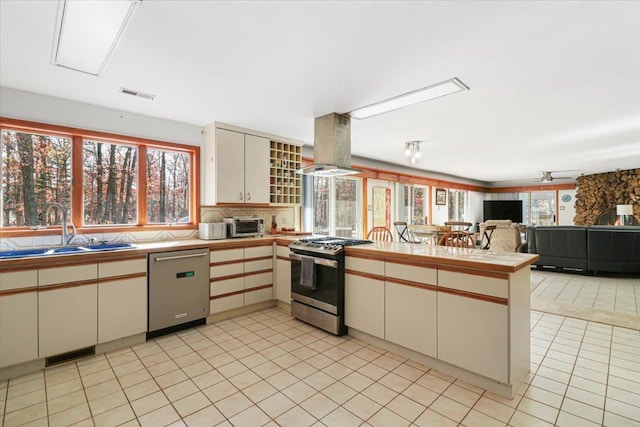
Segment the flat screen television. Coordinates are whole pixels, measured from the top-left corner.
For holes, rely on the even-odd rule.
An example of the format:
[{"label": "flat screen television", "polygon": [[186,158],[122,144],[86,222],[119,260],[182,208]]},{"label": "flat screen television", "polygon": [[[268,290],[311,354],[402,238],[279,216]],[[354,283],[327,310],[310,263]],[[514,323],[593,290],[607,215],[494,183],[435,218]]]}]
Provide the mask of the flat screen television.
[{"label": "flat screen television", "polygon": [[483,213],[484,221],[491,220],[510,220],[515,223],[522,223],[523,216],[522,201],[520,200],[485,200],[483,203]]}]

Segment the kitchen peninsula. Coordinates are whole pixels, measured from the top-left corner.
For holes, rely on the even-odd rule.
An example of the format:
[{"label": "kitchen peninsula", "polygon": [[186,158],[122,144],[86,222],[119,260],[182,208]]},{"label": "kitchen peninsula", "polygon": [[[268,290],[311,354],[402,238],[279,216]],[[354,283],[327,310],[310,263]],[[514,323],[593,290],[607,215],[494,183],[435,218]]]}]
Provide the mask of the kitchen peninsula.
[{"label": "kitchen peninsula", "polygon": [[536,255],[403,243],[377,242],[373,244],[346,248],[345,309],[345,322],[352,336],[407,357],[495,393],[511,398],[530,371],[530,264],[539,259]]},{"label": "kitchen peninsula", "polygon": [[[377,242],[370,244],[346,248],[345,275],[345,322],[352,336],[377,345],[496,393],[512,397],[529,371],[529,310],[530,264],[538,259],[537,255],[454,248],[418,244]],[[4,352],[0,365],[0,377],[6,378],[44,368],[46,357],[92,345],[98,354],[143,341],[146,328],[146,258],[148,253],[184,249],[209,248],[211,252],[211,313],[209,322],[275,305],[289,308],[291,282],[288,246],[294,239],[287,236],[208,241],[194,240],[148,243],[113,252],[42,256],[0,261],[0,302],[3,308],[0,335]],[[94,334],[81,343],[59,341],[67,347],[43,353],[42,341],[59,335],[49,331],[50,325],[38,324],[38,310],[44,309],[38,300],[58,293],[66,304],[98,308],[98,313],[92,313],[93,324],[75,322],[76,327],[90,330]],[[237,265],[242,271],[231,279],[242,283],[241,289],[224,294],[224,286],[229,280],[218,280],[218,269]],[[124,314],[133,318],[112,331],[122,300],[130,303]],[[75,310],[58,312],[61,323],[70,320]],[[112,288],[119,293],[116,299],[103,298],[103,292]],[[254,286],[252,279],[266,275],[265,285]],[[53,285],[37,282],[53,276],[58,277]],[[234,298],[240,300],[233,307],[223,302]],[[77,271],[80,267],[87,274],[78,281]],[[88,291],[92,294],[81,298],[75,293]],[[227,255],[237,255],[230,262]]]}]

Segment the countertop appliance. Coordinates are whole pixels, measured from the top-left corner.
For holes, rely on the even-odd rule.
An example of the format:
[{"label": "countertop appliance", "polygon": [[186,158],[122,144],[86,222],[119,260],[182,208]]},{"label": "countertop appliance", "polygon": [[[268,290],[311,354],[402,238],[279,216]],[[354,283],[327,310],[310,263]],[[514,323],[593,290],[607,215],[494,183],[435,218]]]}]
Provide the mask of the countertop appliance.
[{"label": "countertop appliance", "polygon": [[147,339],[166,333],[200,324],[205,324],[209,311],[209,248],[155,253],[149,253],[148,258],[148,326]]},{"label": "countertop appliance", "polygon": [[289,255],[291,262],[291,313],[294,317],[337,335],[343,335],[348,331],[344,322],[345,268],[345,260],[344,247],[372,243],[368,240],[349,239],[334,237],[321,237],[296,240],[289,247],[291,251]]},{"label": "countertop appliance", "polygon": [[231,218],[224,218],[223,222],[227,224],[227,237],[235,238],[238,237],[249,237],[264,236],[264,219],[257,217],[233,217]]},{"label": "countertop appliance", "polygon": [[226,239],[227,235],[227,225],[224,223],[199,223],[199,233],[198,235],[199,239],[207,240]]}]

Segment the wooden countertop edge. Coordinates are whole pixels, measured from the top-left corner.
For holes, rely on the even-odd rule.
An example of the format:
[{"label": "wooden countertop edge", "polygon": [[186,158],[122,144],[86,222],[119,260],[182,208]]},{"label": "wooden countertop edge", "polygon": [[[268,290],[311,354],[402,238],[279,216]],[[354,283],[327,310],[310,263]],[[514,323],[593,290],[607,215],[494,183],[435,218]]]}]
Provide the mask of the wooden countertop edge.
[{"label": "wooden countertop edge", "polygon": [[[250,247],[265,246],[275,243],[281,246],[288,246],[294,239],[282,237],[264,237],[249,239],[231,239],[211,241],[205,240],[188,240],[183,243],[179,241],[171,245],[166,245],[166,242],[158,242],[157,247],[150,243],[139,243],[142,247],[112,251],[79,253],[0,260],[0,272],[18,271],[33,268],[47,268],[62,266],[80,265],[95,262],[107,262],[127,260],[143,257],[150,253],[167,252],[181,250],[208,248],[213,251],[219,250]],[[539,255],[528,254],[531,258],[515,265],[503,265],[446,258],[434,256],[407,254],[380,249],[363,249],[356,246],[346,248],[346,254],[363,257],[389,258],[390,262],[401,257],[403,261],[413,261],[419,264],[429,263],[439,265],[497,271],[512,273],[528,266],[539,260]]]},{"label": "wooden countertop edge", "polygon": [[158,247],[151,243],[138,243],[136,248],[97,252],[87,252],[68,254],[38,256],[0,260],[0,272],[18,271],[33,268],[49,268],[59,266],[68,266],[86,264],[94,262],[107,262],[127,260],[145,257],[150,253],[167,252],[181,250],[208,248],[213,251],[218,250],[272,245],[275,239],[268,237],[256,239],[232,239],[211,241],[207,240],[196,240],[176,241],[171,245],[166,245],[166,242],[157,242]]},{"label": "wooden countertop edge", "polygon": [[533,254],[528,254],[532,258],[513,265],[504,265],[458,259],[445,258],[427,255],[420,255],[400,253],[382,249],[363,248],[356,246],[346,248],[346,254],[362,257],[366,258],[367,255],[372,255],[377,258],[381,257],[388,258],[390,262],[401,258],[406,261],[410,260],[419,263],[429,263],[438,265],[465,268],[513,273],[525,268],[539,260],[539,255]]}]

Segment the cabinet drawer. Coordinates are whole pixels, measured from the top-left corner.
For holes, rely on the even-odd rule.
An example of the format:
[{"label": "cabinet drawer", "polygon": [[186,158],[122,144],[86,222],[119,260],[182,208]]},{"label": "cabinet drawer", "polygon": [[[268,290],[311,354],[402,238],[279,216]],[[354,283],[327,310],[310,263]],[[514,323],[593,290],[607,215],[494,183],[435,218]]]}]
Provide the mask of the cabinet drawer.
[{"label": "cabinet drawer", "polygon": [[276,248],[276,255],[279,257],[288,258],[289,256],[290,250],[288,247],[284,246],[277,245]]},{"label": "cabinet drawer", "polygon": [[214,263],[227,261],[238,260],[243,260],[244,256],[244,251],[241,247],[236,249],[218,250],[211,250],[210,255],[210,262]]},{"label": "cabinet drawer", "polygon": [[233,309],[238,308],[243,306],[244,302],[244,298],[243,294],[238,294],[229,296],[215,299],[210,301],[210,311],[212,314],[222,312]]},{"label": "cabinet drawer", "polygon": [[245,262],[244,269],[245,273],[249,273],[257,271],[266,270],[273,270],[273,259],[271,258],[265,259]]},{"label": "cabinet drawer", "polygon": [[16,289],[33,287],[37,287],[38,283],[38,273],[36,269],[30,270],[7,272],[0,272],[0,291],[3,291]]},{"label": "cabinet drawer", "polygon": [[62,267],[48,268],[43,268],[39,269],[39,281],[38,283],[40,287],[53,284],[61,284],[89,280],[93,280],[97,279],[97,264],[91,263],[92,264],[75,265]]},{"label": "cabinet drawer", "polygon": [[260,257],[269,256],[273,256],[273,245],[266,246],[262,246],[250,247],[244,249],[244,255],[245,259]]},{"label": "cabinet drawer", "polygon": [[502,279],[480,275],[461,273],[439,269],[438,274],[438,285],[447,288],[508,299],[509,297],[508,279]]},{"label": "cabinet drawer", "polygon": [[385,262],[378,260],[370,260],[366,259],[347,256],[345,262],[345,266],[346,270],[350,270],[363,272],[375,275],[384,276],[385,272]]},{"label": "cabinet drawer", "polygon": [[235,292],[242,292],[244,289],[244,277],[238,277],[230,279],[217,281],[210,283],[210,296],[214,296],[223,295]]},{"label": "cabinet drawer", "polygon": [[238,275],[242,275],[244,272],[244,263],[241,261],[228,264],[218,265],[210,267],[210,278],[215,279],[229,276]]},{"label": "cabinet drawer", "polygon": [[244,298],[244,304],[247,305],[271,300],[273,297],[273,290],[272,286],[267,288],[264,288],[251,291],[245,293]]},{"label": "cabinet drawer", "polygon": [[395,263],[387,262],[385,267],[386,269],[386,277],[395,278],[424,284],[437,285],[438,281],[438,271],[434,268],[428,268]]},{"label": "cabinet drawer", "polygon": [[253,274],[245,276],[245,289],[253,288],[258,286],[271,285],[273,282],[273,272],[266,272],[268,273]]},{"label": "cabinet drawer", "polygon": [[141,273],[146,273],[147,265],[146,258],[108,262],[98,262],[98,277],[102,278],[107,277],[122,276]]}]

